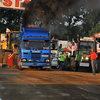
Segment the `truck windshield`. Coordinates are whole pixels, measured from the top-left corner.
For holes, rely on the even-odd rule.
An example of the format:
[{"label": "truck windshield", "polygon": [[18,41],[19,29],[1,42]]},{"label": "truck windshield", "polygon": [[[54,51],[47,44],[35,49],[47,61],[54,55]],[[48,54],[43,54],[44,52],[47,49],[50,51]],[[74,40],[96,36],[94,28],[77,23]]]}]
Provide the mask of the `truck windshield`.
[{"label": "truck windshield", "polygon": [[87,50],[91,51],[91,50],[94,46],[94,42],[81,41],[80,43],[79,50]]},{"label": "truck windshield", "polygon": [[57,41],[52,41],[51,44],[51,48],[50,46],[51,50],[57,50],[58,48],[58,46]]},{"label": "truck windshield", "polygon": [[22,47],[25,49],[40,49],[38,50],[49,49],[50,47],[50,41],[48,40],[23,40]]}]

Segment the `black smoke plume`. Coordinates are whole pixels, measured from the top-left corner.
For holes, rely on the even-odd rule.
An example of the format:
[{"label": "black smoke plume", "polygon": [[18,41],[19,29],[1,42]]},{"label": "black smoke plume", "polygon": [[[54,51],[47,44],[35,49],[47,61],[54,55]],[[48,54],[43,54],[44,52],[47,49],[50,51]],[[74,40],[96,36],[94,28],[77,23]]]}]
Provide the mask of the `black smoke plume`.
[{"label": "black smoke plume", "polygon": [[70,14],[75,12],[76,11],[81,7],[83,6],[87,8],[88,9],[92,8],[96,9],[100,8],[99,6],[100,2],[100,0],[30,0],[32,1],[27,4],[22,4],[25,6],[25,10],[22,15],[22,20],[23,18],[22,25],[25,27],[31,24],[38,22],[40,25],[41,23],[44,24],[46,26],[50,24],[57,16],[64,13],[65,11],[66,13],[70,10],[71,13]]},{"label": "black smoke plume", "polygon": [[23,26],[26,26],[32,22],[35,22],[37,20],[38,22],[42,22],[45,26],[46,25],[50,24],[52,20],[54,20],[57,16],[57,15],[61,14],[66,11],[66,12],[70,9],[74,11],[76,10],[74,9],[78,8],[78,5],[80,0],[33,0],[27,4],[24,5],[26,9],[25,10],[23,14],[22,13],[23,23],[22,21]]}]

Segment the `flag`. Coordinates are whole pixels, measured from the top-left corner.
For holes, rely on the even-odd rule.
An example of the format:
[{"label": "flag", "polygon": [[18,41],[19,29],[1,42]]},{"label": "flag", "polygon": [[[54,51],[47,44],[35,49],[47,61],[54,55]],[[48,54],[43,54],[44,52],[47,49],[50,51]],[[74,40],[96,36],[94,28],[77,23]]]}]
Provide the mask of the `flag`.
[{"label": "flag", "polygon": [[82,59],[83,55],[77,54],[76,57],[76,61],[82,61]]}]

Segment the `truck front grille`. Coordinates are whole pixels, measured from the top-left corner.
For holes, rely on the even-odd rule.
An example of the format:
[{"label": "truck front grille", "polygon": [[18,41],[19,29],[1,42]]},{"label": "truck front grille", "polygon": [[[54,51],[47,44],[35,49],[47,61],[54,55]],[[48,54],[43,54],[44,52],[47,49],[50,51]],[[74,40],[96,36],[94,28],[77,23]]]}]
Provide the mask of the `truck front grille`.
[{"label": "truck front grille", "polygon": [[41,56],[41,54],[39,53],[31,53],[31,59],[34,61],[40,60]]}]

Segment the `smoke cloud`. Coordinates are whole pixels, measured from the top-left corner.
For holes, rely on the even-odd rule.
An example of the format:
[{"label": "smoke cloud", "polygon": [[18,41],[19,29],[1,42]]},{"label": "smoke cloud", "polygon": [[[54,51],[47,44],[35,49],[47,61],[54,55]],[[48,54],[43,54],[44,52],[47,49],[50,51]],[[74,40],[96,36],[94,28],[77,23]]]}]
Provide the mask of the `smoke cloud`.
[{"label": "smoke cloud", "polygon": [[32,0],[27,4],[22,4],[25,6],[25,10],[22,15],[23,20],[22,23],[24,27],[29,26],[27,25],[32,24],[36,22],[44,24],[46,26],[50,24],[54,19],[56,19],[57,16],[61,14],[64,14],[65,11],[66,13],[70,10],[71,13],[70,14],[75,12],[75,11],[79,10],[79,8],[83,6],[87,8],[88,9],[98,9],[100,8],[99,3],[100,5],[100,0]]},{"label": "smoke cloud", "polygon": [[23,14],[22,16],[23,20],[23,26],[26,26],[32,22],[37,20],[38,21],[39,21],[46,25],[51,24],[49,23],[57,17],[57,15],[61,14],[66,11],[70,9],[74,11],[75,11],[75,7],[78,8],[78,5],[80,0],[33,0],[27,4],[24,5],[26,9]]}]

